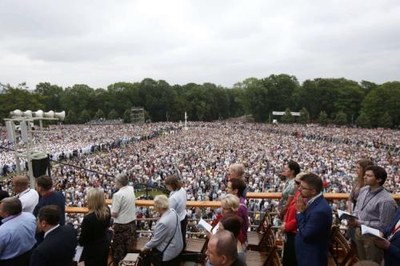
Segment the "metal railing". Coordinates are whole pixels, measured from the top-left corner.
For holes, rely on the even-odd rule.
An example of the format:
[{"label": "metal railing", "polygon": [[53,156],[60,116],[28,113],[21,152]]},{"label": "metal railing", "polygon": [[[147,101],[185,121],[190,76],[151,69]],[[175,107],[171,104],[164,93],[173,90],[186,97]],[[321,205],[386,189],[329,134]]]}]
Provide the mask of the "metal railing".
[{"label": "metal railing", "polygon": [[[263,193],[247,192],[247,199],[281,199],[281,193],[277,192],[272,193],[268,192]],[[220,208],[220,201],[187,201],[187,208],[194,207],[205,208],[209,207],[214,208]],[[350,197],[348,193],[324,193],[324,197],[329,201],[342,200],[346,200]],[[85,207],[74,207],[66,206],[66,213],[85,213],[89,210]],[[152,207],[154,202],[153,200],[136,200],[136,206]],[[392,194],[393,198],[398,202],[400,202],[400,194]],[[111,204],[112,199],[106,200],[107,204]]]}]

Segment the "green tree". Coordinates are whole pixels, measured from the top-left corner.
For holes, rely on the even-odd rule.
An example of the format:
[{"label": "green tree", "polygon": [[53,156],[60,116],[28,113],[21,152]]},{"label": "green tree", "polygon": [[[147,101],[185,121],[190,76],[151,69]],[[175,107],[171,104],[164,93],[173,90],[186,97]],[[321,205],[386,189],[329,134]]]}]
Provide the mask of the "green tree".
[{"label": "green tree", "polygon": [[100,119],[105,118],[105,116],[104,112],[100,109],[99,108],[95,114],[94,118],[96,119]]},{"label": "green tree", "polygon": [[112,109],[108,115],[108,119],[112,120],[120,118],[119,117],[119,115],[116,110]]},{"label": "green tree", "polygon": [[262,80],[262,84],[267,91],[267,95],[266,104],[269,107],[267,111],[269,114],[273,111],[281,111],[287,108],[293,107],[293,98],[292,96],[299,86],[299,83],[296,77],[285,74],[274,75],[274,74]]},{"label": "green tree", "polygon": [[142,81],[139,86],[139,97],[144,105],[145,110],[149,113],[152,122],[165,121],[168,113],[171,114],[172,112],[171,107],[175,105],[176,94],[169,84],[163,80],[157,81],[147,78]]},{"label": "green tree", "polygon": [[379,121],[379,122],[378,126],[386,128],[390,128],[394,125],[393,124],[392,118],[388,112],[385,112]]},{"label": "green tree", "polygon": [[3,122],[3,119],[9,117],[10,112],[16,109],[23,111],[29,110],[34,111],[41,109],[43,109],[44,105],[41,102],[40,96],[29,91],[26,86],[26,83],[21,83],[15,88],[9,85],[5,85],[1,94],[0,95],[0,121]]},{"label": "green tree", "polygon": [[247,114],[251,114],[256,122],[264,122],[268,119],[268,115],[272,108],[268,104],[268,91],[263,85],[262,81],[255,78],[250,78],[241,83],[237,83],[236,86],[242,88],[244,92],[243,93],[243,106]]},{"label": "green tree", "polygon": [[[343,79],[325,79],[319,78],[312,80],[306,80],[303,84],[299,89],[295,91],[293,98],[296,103],[296,107],[305,107],[309,111],[311,119],[316,119],[319,115],[321,111],[325,111],[329,117],[338,111],[340,105],[341,99],[345,98],[347,94],[343,92],[343,97],[339,92],[342,87],[353,86],[355,85],[351,82]],[[345,104],[345,107],[340,107],[342,109],[346,108],[347,110],[349,104]],[[346,89],[342,89],[343,91],[347,91]],[[353,104],[351,100],[350,105]]]},{"label": "green tree", "polygon": [[373,127],[381,126],[381,121],[386,112],[390,115],[392,121],[392,125],[400,125],[400,86],[400,82],[388,82],[374,88],[367,94],[362,103],[362,107],[361,111],[366,113],[370,120],[372,128]]},{"label": "green tree", "polygon": [[82,114],[83,109],[84,110],[89,113],[89,117],[97,111],[98,109],[102,107],[94,105],[95,94],[93,89],[86,85],[82,84],[78,84],[73,86],[72,88],[66,88],[60,99],[62,108],[64,110],[72,110],[78,114]]},{"label": "green tree", "polygon": [[80,122],[78,116],[77,118],[77,114],[72,110],[68,111],[64,121],[67,124],[74,124]]},{"label": "green tree", "polygon": [[34,93],[38,94],[41,98],[41,101],[44,106],[44,111],[48,111],[52,110],[56,112],[57,111],[63,111],[61,106],[61,102],[60,100],[64,92],[62,87],[55,85],[53,85],[48,82],[43,82],[38,84],[37,83]]},{"label": "green tree", "polygon": [[243,105],[243,98],[244,92],[242,88],[238,87],[234,87],[234,88],[226,90],[229,105],[228,106],[228,117],[236,117],[243,116],[245,113]]},{"label": "green tree", "polygon": [[85,108],[80,114],[79,118],[79,122],[81,123],[85,123],[89,121],[90,121],[91,118],[89,113]]},{"label": "green tree", "polygon": [[118,114],[122,114],[126,109],[130,109],[134,104],[137,100],[132,99],[132,91],[138,87],[131,83],[122,82],[118,82],[108,86],[107,91],[108,92],[107,97],[107,103],[108,107],[107,111],[111,111],[111,109],[115,109]]},{"label": "green tree", "polygon": [[184,86],[186,93],[186,99],[189,104],[189,110],[187,110],[187,114],[190,120],[199,121],[204,121],[210,117],[211,109],[211,104],[208,100],[207,94],[206,92],[206,88],[200,85],[193,83],[189,83]]},{"label": "green tree", "polygon": [[346,125],[347,123],[347,117],[346,113],[342,112],[344,111],[338,111],[340,112],[336,113],[335,120],[334,119],[335,123],[335,124],[340,125]]},{"label": "green tree", "polygon": [[282,122],[285,123],[293,123],[294,121],[294,119],[289,108],[288,107],[285,111],[284,115],[282,117]]},{"label": "green tree", "polygon": [[379,86],[375,83],[367,81],[362,80],[361,82],[361,86],[365,93],[366,94],[370,92],[371,90]]},{"label": "green tree", "polygon": [[326,112],[325,111],[321,111],[318,117],[318,123],[322,125],[327,125],[328,123],[328,116]]},{"label": "green tree", "polygon": [[125,111],[123,115],[123,119],[124,123],[131,123],[131,111],[132,110],[129,109],[125,110]]},{"label": "green tree", "polygon": [[222,88],[221,86],[217,86],[213,84],[209,83],[206,83],[202,85],[206,88],[206,93],[209,94],[209,99],[211,100],[210,105],[211,103],[211,111],[209,115],[209,119],[210,121],[220,119],[225,119],[229,117],[229,100],[228,95],[226,89]]},{"label": "green tree", "polygon": [[341,112],[345,113],[347,117],[351,119],[350,123],[354,123],[353,118],[356,117],[360,110],[362,102],[366,94],[362,88],[357,82],[344,79],[337,79],[337,88],[335,89],[337,94],[337,98],[334,104],[335,110],[336,113]]},{"label": "green tree", "polygon": [[111,99],[110,98],[110,92],[104,89],[99,88],[94,91],[93,94],[91,106],[92,106],[92,110],[102,110],[103,112],[103,118],[106,118],[105,114],[108,114],[113,108],[113,104]]},{"label": "green tree", "polygon": [[356,120],[356,125],[363,128],[367,128],[371,127],[371,124],[368,116],[365,112],[361,112],[357,119]]},{"label": "green tree", "polygon": [[300,113],[299,122],[303,124],[306,124],[310,122],[310,118],[309,113],[305,107],[303,107],[300,111]]},{"label": "green tree", "polygon": [[194,118],[190,117],[192,107],[189,101],[188,100],[189,91],[185,86],[175,85],[172,88],[176,96],[173,104],[171,107],[170,119],[173,121],[183,121],[184,119],[184,114],[186,111],[189,117],[190,121]]}]

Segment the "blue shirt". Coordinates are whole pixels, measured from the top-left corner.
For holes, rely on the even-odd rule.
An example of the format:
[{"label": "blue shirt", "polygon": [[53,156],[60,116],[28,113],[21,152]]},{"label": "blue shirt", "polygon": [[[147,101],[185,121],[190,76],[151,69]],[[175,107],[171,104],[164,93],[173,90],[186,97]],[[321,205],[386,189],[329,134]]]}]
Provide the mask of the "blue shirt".
[{"label": "blue shirt", "polygon": [[174,209],[177,213],[179,217],[180,221],[184,220],[186,216],[186,210],[187,196],[186,191],[183,187],[178,190],[170,192],[169,203],[169,207]]},{"label": "blue shirt", "polygon": [[35,236],[36,228],[36,219],[33,214],[26,212],[22,212],[21,214],[10,216],[3,219],[3,223],[0,227],[0,260],[11,259],[23,254],[28,251],[32,249],[36,242]]}]

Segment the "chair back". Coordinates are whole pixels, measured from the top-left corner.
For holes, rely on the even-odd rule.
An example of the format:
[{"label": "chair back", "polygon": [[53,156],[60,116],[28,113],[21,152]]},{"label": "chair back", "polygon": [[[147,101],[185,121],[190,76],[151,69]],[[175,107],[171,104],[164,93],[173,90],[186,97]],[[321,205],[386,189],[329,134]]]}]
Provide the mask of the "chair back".
[{"label": "chair back", "polygon": [[347,240],[341,231],[339,226],[337,225],[333,225],[331,229],[330,240],[330,245],[329,250],[336,264],[336,265],[341,266],[353,265],[354,263],[358,261],[358,259],[351,248],[350,244],[347,241]]}]

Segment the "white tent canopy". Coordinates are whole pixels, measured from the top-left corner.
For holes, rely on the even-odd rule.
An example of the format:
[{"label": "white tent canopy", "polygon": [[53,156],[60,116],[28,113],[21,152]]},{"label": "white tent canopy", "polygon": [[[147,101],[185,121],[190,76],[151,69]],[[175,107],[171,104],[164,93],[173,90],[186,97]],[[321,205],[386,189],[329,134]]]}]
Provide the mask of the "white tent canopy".
[{"label": "white tent canopy", "polygon": [[[281,116],[285,115],[285,112],[279,111],[274,111],[273,110],[272,115]],[[290,112],[292,116],[300,116],[300,112]]]}]

